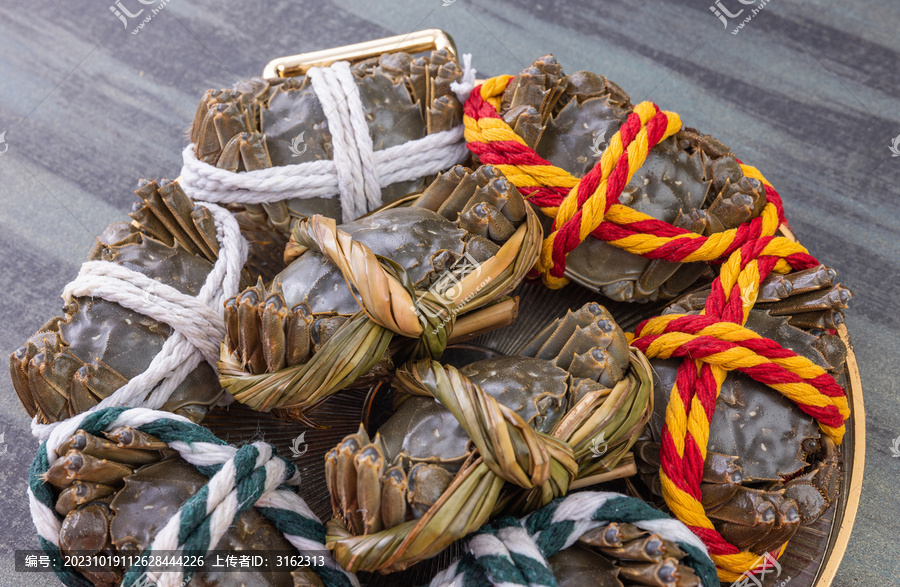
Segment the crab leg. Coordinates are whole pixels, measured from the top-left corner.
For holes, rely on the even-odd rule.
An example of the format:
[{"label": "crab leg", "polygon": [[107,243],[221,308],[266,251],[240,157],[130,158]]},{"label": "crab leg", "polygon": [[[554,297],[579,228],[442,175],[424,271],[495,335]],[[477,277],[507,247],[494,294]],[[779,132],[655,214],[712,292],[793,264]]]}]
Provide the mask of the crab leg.
[{"label": "crab leg", "polygon": [[361,448],[354,458],[353,462],[357,473],[357,498],[362,520],[362,533],[369,534],[382,530],[381,500],[382,494],[381,479],[384,468],[384,457],[381,449],[378,445],[377,434],[375,442]]},{"label": "crab leg", "polygon": [[[336,488],[339,511],[345,516],[345,520],[355,534],[362,534],[364,530],[363,518],[359,509],[359,504],[357,492],[358,480],[354,459],[361,447],[361,438],[356,435],[350,435],[336,448],[336,465],[335,469],[339,483]],[[365,431],[361,431],[360,436],[364,435]]]},{"label": "crab leg", "polygon": [[130,465],[141,465],[160,460],[159,452],[130,448],[124,448],[113,442],[99,438],[83,430],[79,430],[60,446],[60,450],[74,450],[101,459],[114,460]]},{"label": "crab leg", "polygon": [[81,506],[92,501],[98,500],[113,494],[116,490],[112,486],[95,483],[80,481],[76,481],[73,485],[63,490],[57,500],[55,508],[60,515],[64,516]]},{"label": "crab leg", "polygon": [[285,366],[285,330],[286,312],[284,299],[280,293],[274,292],[266,297],[259,321],[260,328],[262,349],[266,364],[266,369],[271,372],[279,370]]},{"label": "crab leg", "polygon": [[84,481],[107,484],[119,484],[125,476],[129,475],[133,472],[133,468],[123,464],[94,457],[90,455],[80,453],[76,450],[70,450],[64,457],[55,461],[46,474],[46,480],[57,488],[65,488],[79,480]]},{"label": "crab leg", "polygon": [[381,512],[383,527],[390,528],[397,526],[405,521],[407,516],[407,493],[408,485],[407,476],[402,465],[394,465],[383,475],[382,480]]}]

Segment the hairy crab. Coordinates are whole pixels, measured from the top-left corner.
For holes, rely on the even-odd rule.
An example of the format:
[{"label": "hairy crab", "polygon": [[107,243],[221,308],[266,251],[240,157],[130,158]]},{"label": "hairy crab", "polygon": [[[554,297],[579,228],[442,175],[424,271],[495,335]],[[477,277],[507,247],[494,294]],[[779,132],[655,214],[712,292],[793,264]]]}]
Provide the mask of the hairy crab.
[{"label": "hairy crab", "polygon": [[[458,369],[429,361],[411,362],[399,370],[394,380],[396,410],[371,439],[363,426],[326,455],[326,478],[335,514],[328,527],[328,540],[339,562],[350,570],[397,570],[436,554],[454,540],[479,527],[493,514],[519,514],[533,510],[566,493],[578,479],[584,485],[599,481],[625,457],[649,417],[649,378],[645,359],[630,349],[623,333],[603,306],[593,302],[552,323],[516,355],[479,361]],[[509,446],[502,440],[507,424],[517,429]]]},{"label": "hairy crab", "polygon": [[[139,555],[146,552],[155,536],[186,501],[206,484],[208,479],[156,437],[124,425],[106,433],[104,439],[80,429],[63,444],[66,454],[51,466],[44,479],[57,491],[56,511],[64,517],[60,531],[59,546],[62,553],[72,555],[75,561],[114,555]],[[241,514],[215,547],[218,551],[258,550],[287,552],[293,549],[271,522],[264,518],[254,507]],[[197,573],[192,584],[212,585],[225,584],[246,584],[289,587],[296,584],[289,573],[252,569],[226,573],[207,567]],[[120,566],[91,566],[75,567],[96,586],[119,585],[126,569]],[[297,575],[308,579],[309,573],[297,569]]]},{"label": "hairy crab", "polygon": [[351,385],[367,385],[375,377],[385,376],[393,361],[422,356],[439,356],[449,338],[491,327],[491,321],[509,322],[515,313],[515,303],[505,303],[507,310],[498,317],[494,303],[520,283],[535,260],[542,233],[537,218],[515,187],[493,168],[486,165],[473,172],[459,165],[441,176],[407,206],[388,207],[336,228],[334,221],[318,215],[296,223],[286,255],[295,260],[267,286],[260,283],[226,302],[226,336],[219,365],[223,385],[241,402],[261,411],[276,409],[281,416],[302,418],[302,411],[334,392]]},{"label": "hairy crab", "polygon": [[[815,421],[788,399],[743,374],[729,373],[723,384],[710,427],[708,450],[701,488],[703,506],[718,532],[734,546],[754,552],[772,551],[790,539],[801,525],[810,523],[823,514],[835,498],[841,482],[840,457],[834,442],[820,431]],[[843,322],[842,310],[850,299],[850,292],[835,282],[836,272],[821,265],[804,271],[771,276],[763,282],[755,308],[751,311],[745,326],[764,337],[770,338],[825,369],[844,385],[847,347],[832,330]],[[646,437],[635,445],[640,474],[653,493],[661,496],[659,442],[667,404],[679,360],[651,360],[655,374],[655,406]],[[675,301],[664,313],[696,313],[703,308],[709,290],[700,290]]]},{"label": "hairy crab", "polygon": [[[600,75],[582,70],[567,76],[552,55],[544,55],[512,79],[503,94],[499,113],[507,124],[541,157],[579,179],[591,169],[633,108],[628,95],[618,86]],[[761,214],[766,201],[764,186],[760,181],[746,176],[728,148],[716,139],[690,128],[686,128],[652,148],[643,164],[624,189],[618,202],[637,211],[696,233],[706,235],[736,227]],[[568,255],[565,274],[573,280],[618,301],[643,301],[673,298],[706,273],[709,267],[702,263],[681,264],[657,259],[651,260],[625,251],[594,237],[589,237]]]},{"label": "hairy crab", "polygon": [[641,529],[631,524],[614,522],[584,533],[575,544],[550,557],[548,562],[559,587],[622,587],[626,585],[644,585],[662,587],[701,587],[700,580],[691,568],[680,563],[687,555],[677,545],[655,534]]},{"label": "hairy crab", "polygon": [[[208,90],[199,104],[191,130],[191,137],[197,159],[236,173],[333,158],[333,144],[325,112],[307,76],[265,79],[256,78],[240,82],[231,90]],[[391,52],[353,64],[352,69],[376,152],[449,129],[461,123],[463,111],[449,84],[460,80],[462,73],[452,54],[445,48],[416,56],[403,52]],[[318,198],[293,198],[271,203],[246,205],[247,216],[257,224],[273,227],[286,236],[292,220],[318,213],[341,221],[341,211],[338,199]],[[388,202],[426,186],[427,178],[388,185],[382,191],[382,202]]]},{"label": "hairy crab", "polygon": [[[78,297],[67,302],[63,315],[52,318],[10,356],[10,369],[14,388],[27,412],[41,423],[56,422],[87,410],[146,369],[172,331],[171,327],[115,303],[96,298]],[[134,205],[131,215],[133,222],[112,224],[99,236],[87,259],[112,262],[140,272],[189,295],[195,296],[204,284],[219,251],[215,225],[209,209],[193,204],[176,182],[142,180],[136,193],[142,200]],[[223,394],[214,370],[204,361],[185,378],[162,408],[199,421]]]}]

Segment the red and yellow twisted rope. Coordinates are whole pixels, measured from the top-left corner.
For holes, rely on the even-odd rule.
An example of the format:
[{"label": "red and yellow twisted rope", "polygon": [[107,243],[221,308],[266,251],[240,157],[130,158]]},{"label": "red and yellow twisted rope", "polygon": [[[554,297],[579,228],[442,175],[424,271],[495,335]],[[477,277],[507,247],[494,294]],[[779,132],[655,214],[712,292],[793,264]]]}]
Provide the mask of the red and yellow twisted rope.
[{"label": "red and yellow twisted rope", "polygon": [[[538,269],[549,287],[560,287],[565,284],[565,257],[590,234],[627,251],[649,258],[676,262],[721,261],[748,241],[774,234],[784,219],[781,199],[754,167],[741,165],[745,175],[761,180],[765,184],[767,203],[761,215],[740,227],[708,236],[699,235],[659,220],[618,203],[622,190],[643,162],[651,148],[680,129],[681,123],[677,114],[661,111],[651,102],[640,103],[611,140],[597,165],[580,180],[537,155],[502,119],[497,111],[502,93],[513,76],[501,76],[490,79],[474,89],[464,108],[465,136],[470,150],[478,156],[482,163],[494,165],[535,205],[547,215],[554,218],[553,232],[546,238]],[[812,259],[805,251],[799,255]]]},{"label": "red and yellow twisted rope", "polygon": [[[818,262],[798,243],[774,235],[784,219],[780,196],[756,168],[741,164],[744,174],[763,182],[768,200],[760,216],[739,227],[706,237],[670,225],[617,203],[623,189],[656,144],[680,130],[678,115],[661,111],[652,102],[639,103],[610,141],[596,166],[580,180],[538,156],[500,117],[498,112],[501,96],[513,76],[499,76],[474,89],[465,106],[466,141],[483,163],[495,166],[548,216],[555,218],[552,231],[545,240],[538,268],[550,288],[565,285],[565,257],[590,234],[634,254],[678,262],[723,262],[701,315],[668,315],[650,319],[639,326],[633,344],[651,358],[684,357],[668,404],[662,438],[661,475],[664,496],[673,513],[690,527],[706,544],[723,580],[734,581],[760,564],[760,555],[732,546],[715,530],[702,505],[700,488],[711,423],[720,388],[728,371],[737,370],[783,394],[818,421],[823,432],[840,444],[849,410],[844,390],[821,367],[743,326],[757,298],[760,284],[770,272],[786,273],[815,266]],[[783,553],[784,545],[773,554]]]}]

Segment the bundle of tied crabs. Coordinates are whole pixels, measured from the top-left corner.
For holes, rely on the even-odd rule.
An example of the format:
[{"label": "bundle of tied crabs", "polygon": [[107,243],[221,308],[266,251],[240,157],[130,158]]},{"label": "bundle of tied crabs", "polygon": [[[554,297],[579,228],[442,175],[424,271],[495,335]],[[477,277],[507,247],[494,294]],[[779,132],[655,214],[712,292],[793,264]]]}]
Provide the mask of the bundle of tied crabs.
[{"label": "bundle of tied crabs", "polygon": [[[846,348],[837,334],[850,293],[799,244],[776,233],[785,223],[780,196],[755,168],[740,163],[725,145],[648,102],[634,105],[618,86],[594,72],[565,73],[552,56],[543,56],[517,75],[488,79],[462,105],[449,87],[462,73],[450,53],[439,50],[427,55],[387,54],[352,67],[376,150],[465,124],[470,161],[435,176],[383,187],[383,206],[358,219],[343,218],[335,199],[300,198],[262,204],[231,205],[252,248],[239,294],[224,303],[226,333],[217,370],[201,362],[162,408],[199,421],[227,395],[251,408],[310,426],[314,408],[348,387],[391,390],[394,413],[375,430],[362,426],[326,454],[325,474],[333,508],[326,544],[347,570],[395,572],[428,558],[500,515],[523,515],[568,492],[619,476],[633,462],[638,473],[629,486],[688,525],[705,543],[725,582],[759,566],[763,554],[779,557],[798,528],[820,517],[836,499],[841,480],[839,446],[849,411],[844,389]],[[58,491],[62,551],[128,552],[147,548],[157,521],[139,513],[148,507],[177,507],[200,483],[159,440],[133,430],[117,430],[105,440],[79,431],[45,479]],[[11,356],[12,380],[23,405],[40,422],[56,422],[89,409],[146,368],[172,328],[112,302],[76,297]],[[204,95],[190,134],[198,160],[237,173],[333,157],[326,116],[306,77],[248,81]],[[111,225],[99,238],[89,257],[127,266],[194,296],[217,258],[216,232],[204,208],[194,206],[177,181],[142,181],[130,224]],[[538,273],[549,288],[584,287],[618,302],[648,303],[664,310],[626,335],[596,301],[548,320],[544,329],[510,355],[459,366],[440,361],[446,346],[512,323],[519,305],[511,291]],[[609,570],[606,585],[699,585],[676,545],[627,525],[612,526],[581,539],[588,565]],[[219,548],[278,548],[280,538],[253,511]],[[121,581],[122,569],[84,572],[97,585]],[[568,550],[553,566],[562,577],[580,565]],[[299,154],[291,140],[304,130],[306,150]],[[278,576],[253,579],[278,584]],[[161,483],[172,491],[149,491]]]}]

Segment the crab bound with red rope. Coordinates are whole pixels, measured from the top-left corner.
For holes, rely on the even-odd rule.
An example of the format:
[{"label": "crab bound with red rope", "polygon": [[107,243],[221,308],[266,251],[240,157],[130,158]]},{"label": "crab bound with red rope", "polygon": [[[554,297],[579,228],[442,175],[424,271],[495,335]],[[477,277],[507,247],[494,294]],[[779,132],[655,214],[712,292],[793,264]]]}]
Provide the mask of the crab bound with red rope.
[{"label": "crab bound with red rope", "polygon": [[[811,521],[833,500],[839,479],[833,472],[849,409],[845,392],[834,376],[842,377],[841,344],[834,333],[850,293],[836,284],[834,271],[822,267],[800,243],[776,233],[786,224],[780,196],[756,168],[741,163],[719,140],[682,125],[678,116],[646,101],[633,107],[623,90],[602,76],[582,71],[567,76],[552,56],[544,56],[517,76],[497,76],[476,87],[465,105],[466,141],[481,163],[495,165],[547,217],[541,257],[536,267],[548,287],[559,288],[571,280],[618,300],[641,301],[673,298],[693,285],[707,283],[709,290],[699,304],[682,304],[638,326],[632,344],[653,360],[682,359],[662,401],[657,440],[658,485],[668,508],[706,543],[724,581],[732,581],[760,566],[766,552],[780,555],[797,524],[791,511]],[[727,502],[735,509],[756,507],[751,499],[733,503],[741,480],[739,460],[750,447],[737,445],[737,456],[708,452],[715,415],[724,403],[722,388],[738,386],[764,386],[764,404],[785,417],[791,431],[820,429],[799,438],[809,449],[796,455],[810,457],[790,470],[795,479],[805,480],[803,500],[783,496],[792,478],[767,479],[765,491],[779,496],[781,510],[773,511],[772,499],[757,498],[765,525],[739,547],[725,538],[739,536],[715,511]],[[718,472],[734,482],[712,500],[711,467],[723,463]],[[778,323],[761,333],[755,314]],[[810,341],[800,346],[796,341],[804,332]]]}]

